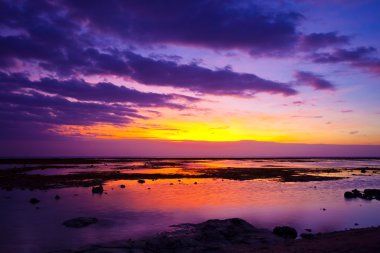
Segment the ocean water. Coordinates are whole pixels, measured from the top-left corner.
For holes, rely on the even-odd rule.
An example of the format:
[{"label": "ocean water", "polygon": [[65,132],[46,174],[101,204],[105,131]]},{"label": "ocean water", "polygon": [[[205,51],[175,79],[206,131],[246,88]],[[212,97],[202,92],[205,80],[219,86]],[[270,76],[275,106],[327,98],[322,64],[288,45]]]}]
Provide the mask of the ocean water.
[{"label": "ocean water", "polygon": [[[145,161],[121,161],[117,163],[104,162],[96,164],[71,164],[72,168],[55,168],[51,165],[43,169],[30,170],[26,173],[49,175],[71,173],[79,173],[85,171],[107,171],[118,170],[124,173],[196,173],[204,168],[302,168],[307,171],[322,168],[358,168],[367,167],[367,173],[359,173],[349,170],[335,174],[346,178],[340,180],[311,182],[281,182],[272,179],[264,180],[247,180],[243,181],[220,179],[171,179],[146,180],[146,184],[140,184],[134,180],[119,180],[107,182],[104,186],[105,192],[101,195],[92,193],[90,188],[82,187],[31,191],[16,189],[9,191],[0,190],[0,221],[1,227],[0,252],[48,252],[54,250],[80,247],[88,244],[133,238],[135,239],[170,229],[170,225],[184,223],[198,223],[210,219],[243,218],[257,227],[271,229],[279,225],[288,225],[296,228],[299,234],[310,228],[315,232],[325,232],[380,225],[380,201],[375,200],[369,201],[360,199],[346,200],[343,196],[344,192],[356,188],[360,190],[367,188],[380,188],[380,174],[375,169],[380,169],[380,160],[370,159],[353,160],[333,159],[259,159],[227,160],[166,160],[164,166],[150,163],[144,165]],[[68,228],[62,225],[62,221],[81,216],[95,217],[99,219],[99,223],[80,229]],[[29,200],[34,196],[42,201],[36,205],[30,205]],[[23,165],[3,165],[3,170]],[[58,200],[53,199],[56,194],[62,197]],[[121,183],[127,187],[120,188]]]}]

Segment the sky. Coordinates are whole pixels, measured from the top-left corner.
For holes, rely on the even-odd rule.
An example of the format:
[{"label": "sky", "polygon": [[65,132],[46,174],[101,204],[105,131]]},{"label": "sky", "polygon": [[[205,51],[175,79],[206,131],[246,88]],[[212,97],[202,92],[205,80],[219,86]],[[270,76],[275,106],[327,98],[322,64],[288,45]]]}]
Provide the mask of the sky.
[{"label": "sky", "polygon": [[268,1],[230,0],[104,1],[45,0],[25,1],[0,0],[0,139],[2,143],[1,156],[232,156],[380,156],[380,3],[376,0],[278,0]]}]

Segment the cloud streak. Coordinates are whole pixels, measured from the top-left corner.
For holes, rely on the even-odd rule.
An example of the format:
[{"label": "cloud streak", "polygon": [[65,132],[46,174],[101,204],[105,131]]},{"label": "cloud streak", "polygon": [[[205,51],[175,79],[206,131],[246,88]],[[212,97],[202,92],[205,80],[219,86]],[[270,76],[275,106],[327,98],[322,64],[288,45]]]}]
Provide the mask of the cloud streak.
[{"label": "cloud streak", "polygon": [[319,53],[312,55],[311,59],[316,63],[321,63],[325,64],[327,63],[331,64],[336,63],[346,63],[354,67],[364,69],[372,73],[376,74],[380,74],[380,58],[371,55],[376,54],[377,49],[373,47],[358,47],[351,49],[336,49],[330,53]]},{"label": "cloud streak", "polygon": [[325,79],[320,75],[314,73],[303,71],[298,71],[295,73],[296,83],[299,85],[309,86],[316,90],[334,90],[336,89],[335,85],[331,83],[331,82]]}]

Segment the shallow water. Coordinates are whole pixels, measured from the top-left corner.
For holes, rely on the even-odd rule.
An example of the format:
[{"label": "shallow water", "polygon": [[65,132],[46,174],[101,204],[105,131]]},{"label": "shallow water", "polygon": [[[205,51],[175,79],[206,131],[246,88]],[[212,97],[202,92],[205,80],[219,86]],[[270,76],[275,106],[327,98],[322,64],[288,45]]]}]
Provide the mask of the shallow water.
[{"label": "shallow water", "polygon": [[[0,191],[0,221],[2,232],[0,239],[0,252],[41,252],[82,246],[87,244],[139,237],[162,231],[168,230],[170,225],[189,222],[196,223],[210,219],[240,217],[256,226],[270,229],[278,225],[289,225],[295,227],[300,234],[307,228],[317,232],[325,232],[358,227],[380,226],[380,201],[368,201],[357,199],[348,201],[343,198],[343,193],[349,189],[380,188],[380,173],[351,176],[351,172],[343,172],[350,178],[334,181],[284,183],[271,180],[255,180],[239,181],[215,179],[184,179],[180,181],[171,179],[147,180],[145,184],[140,184],[133,180],[113,181],[106,184],[104,195],[92,194],[90,188],[74,188],[54,189],[46,191]],[[208,161],[185,162],[180,166],[170,166],[166,169],[190,171],[195,168],[216,168],[253,166],[278,165],[306,168],[335,168],[378,167],[378,160],[364,160],[360,161],[340,160],[297,161],[297,162],[269,160],[252,161],[226,160]],[[62,225],[62,221],[81,216],[98,217],[99,223],[81,229],[66,228]],[[42,201],[36,205],[30,205],[29,200],[34,196]],[[146,173],[150,171],[165,170],[165,168],[140,168]],[[91,168],[81,168],[95,170],[105,165],[96,165]],[[69,169],[54,169],[62,171],[58,173],[70,173]],[[56,194],[61,196],[60,200],[53,199]],[[127,185],[124,189],[120,188],[121,184]],[[117,167],[113,164],[105,167]],[[44,169],[45,173],[53,169]]]}]

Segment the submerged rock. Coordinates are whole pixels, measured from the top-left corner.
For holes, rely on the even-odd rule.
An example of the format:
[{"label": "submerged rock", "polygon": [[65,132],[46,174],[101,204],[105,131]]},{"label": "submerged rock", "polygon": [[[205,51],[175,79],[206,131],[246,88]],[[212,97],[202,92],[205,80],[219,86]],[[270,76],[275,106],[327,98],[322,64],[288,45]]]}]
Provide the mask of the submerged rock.
[{"label": "submerged rock", "polygon": [[276,235],[286,239],[295,239],[297,237],[297,233],[296,229],[293,228],[288,226],[278,226],[273,229],[273,233]]},{"label": "submerged rock", "polygon": [[96,186],[92,187],[92,193],[97,194],[101,194],[105,191],[104,190],[102,185],[98,185],[100,186]]},{"label": "submerged rock", "polygon": [[77,218],[76,218],[64,221],[62,224],[67,227],[74,228],[82,228],[98,222],[98,220],[97,218],[89,217],[79,217]]}]

